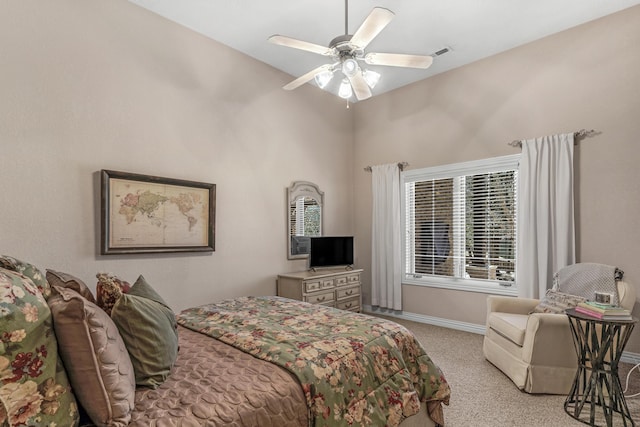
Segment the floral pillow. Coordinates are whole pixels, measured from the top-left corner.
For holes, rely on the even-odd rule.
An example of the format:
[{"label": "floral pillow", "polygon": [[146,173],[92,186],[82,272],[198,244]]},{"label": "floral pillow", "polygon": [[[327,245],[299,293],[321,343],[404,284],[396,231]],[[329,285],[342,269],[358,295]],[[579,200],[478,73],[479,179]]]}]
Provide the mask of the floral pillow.
[{"label": "floral pillow", "polygon": [[0,268],[6,268],[4,269],[15,271],[28,277],[37,287],[46,300],[48,299],[51,293],[50,287],[43,273],[35,266],[31,264],[6,255],[0,255]]},{"label": "floral pillow", "polygon": [[114,305],[124,293],[128,293],[131,287],[131,285],[127,282],[122,280],[112,273],[98,273],[96,276],[98,280],[96,287],[96,303],[101,308],[110,316]]},{"label": "floral pillow", "polygon": [[58,354],[56,338],[53,330],[51,313],[43,296],[31,280],[18,272],[0,268],[0,321],[2,325],[0,332],[0,425],[19,426],[77,426],[79,421],[78,407],[69,385],[68,379]]}]

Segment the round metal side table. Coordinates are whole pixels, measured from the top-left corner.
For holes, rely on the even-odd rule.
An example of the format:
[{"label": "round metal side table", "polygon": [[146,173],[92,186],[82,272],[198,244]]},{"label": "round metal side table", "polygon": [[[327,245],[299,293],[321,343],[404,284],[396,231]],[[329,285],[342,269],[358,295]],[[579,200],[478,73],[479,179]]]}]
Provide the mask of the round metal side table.
[{"label": "round metal side table", "polygon": [[[623,423],[618,425],[635,427],[636,425],[632,418],[624,396],[618,373],[618,364],[625,346],[638,319],[634,317],[630,320],[601,320],[578,312],[573,309],[569,309],[565,311],[568,316],[578,358],[578,367],[571,390],[564,403],[564,409],[572,418],[595,427],[597,421],[604,421],[607,427],[612,427],[614,421]],[[596,420],[596,411],[599,415]]]}]

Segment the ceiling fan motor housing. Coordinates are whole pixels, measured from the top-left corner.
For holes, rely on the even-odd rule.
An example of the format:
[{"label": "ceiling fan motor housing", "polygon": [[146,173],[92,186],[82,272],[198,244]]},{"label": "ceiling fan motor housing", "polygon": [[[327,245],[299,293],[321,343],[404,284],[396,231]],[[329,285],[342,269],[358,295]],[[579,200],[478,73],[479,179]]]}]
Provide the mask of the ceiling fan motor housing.
[{"label": "ceiling fan motor housing", "polygon": [[329,45],[330,49],[335,51],[335,55],[338,59],[346,56],[356,58],[360,55],[360,57],[363,53],[363,49],[359,49],[355,46],[350,43],[352,36],[347,34],[345,35],[341,35],[332,39]]}]

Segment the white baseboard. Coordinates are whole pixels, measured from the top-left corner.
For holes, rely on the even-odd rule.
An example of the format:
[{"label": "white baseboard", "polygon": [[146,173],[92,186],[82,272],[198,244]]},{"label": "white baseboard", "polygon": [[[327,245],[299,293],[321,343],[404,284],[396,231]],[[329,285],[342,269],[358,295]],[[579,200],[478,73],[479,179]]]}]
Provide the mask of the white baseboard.
[{"label": "white baseboard", "polygon": [[623,352],[620,361],[633,364],[635,365],[640,364],[640,354],[636,353],[628,352]]},{"label": "white baseboard", "polygon": [[[363,305],[363,311],[366,313],[377,314],[394,317],[416,322],[458,330],[484,335],[486,330],[485,325],[481,325],[430,316],[425,315],[394,310],[384,309],[377,307],[373,307],[369,305]],[[640,363],[640,354],[629,352],[623,352],[620,362],[630,363],[634,365]]]},{"label": "white baseboard", "polygon": [[481,325],[430,316],[419,314],[393,310],[383,309],[367,305],[363,305],[363,311],[367,313],[377,314],[404,319],[421,323],[433,325],[458,330],[484,335],[485,331],[485,325]]}]

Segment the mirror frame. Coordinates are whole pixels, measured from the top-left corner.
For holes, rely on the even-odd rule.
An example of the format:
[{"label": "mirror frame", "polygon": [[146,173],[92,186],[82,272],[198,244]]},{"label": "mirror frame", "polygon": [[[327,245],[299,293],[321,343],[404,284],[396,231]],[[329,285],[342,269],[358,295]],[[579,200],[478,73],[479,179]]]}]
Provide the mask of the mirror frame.
[{"label": "mirror frame", "polygon": [[322,192],[316,184],[306,181],[294,181],[291,186],[287,189],[287,204],[286,208],[287,224],[287,228],[286,232],[287,236],[287,256],[289,260],[300,259],[306,259],[310,255],[306,254],[292,255],[291,250],[291,205],[296,203],[296,200],[301,197],[308,197],[315,200],[320,208],[320,236],[322,236],[323,232],[324,211],[323,207],[324,203],[324,192]]}]

